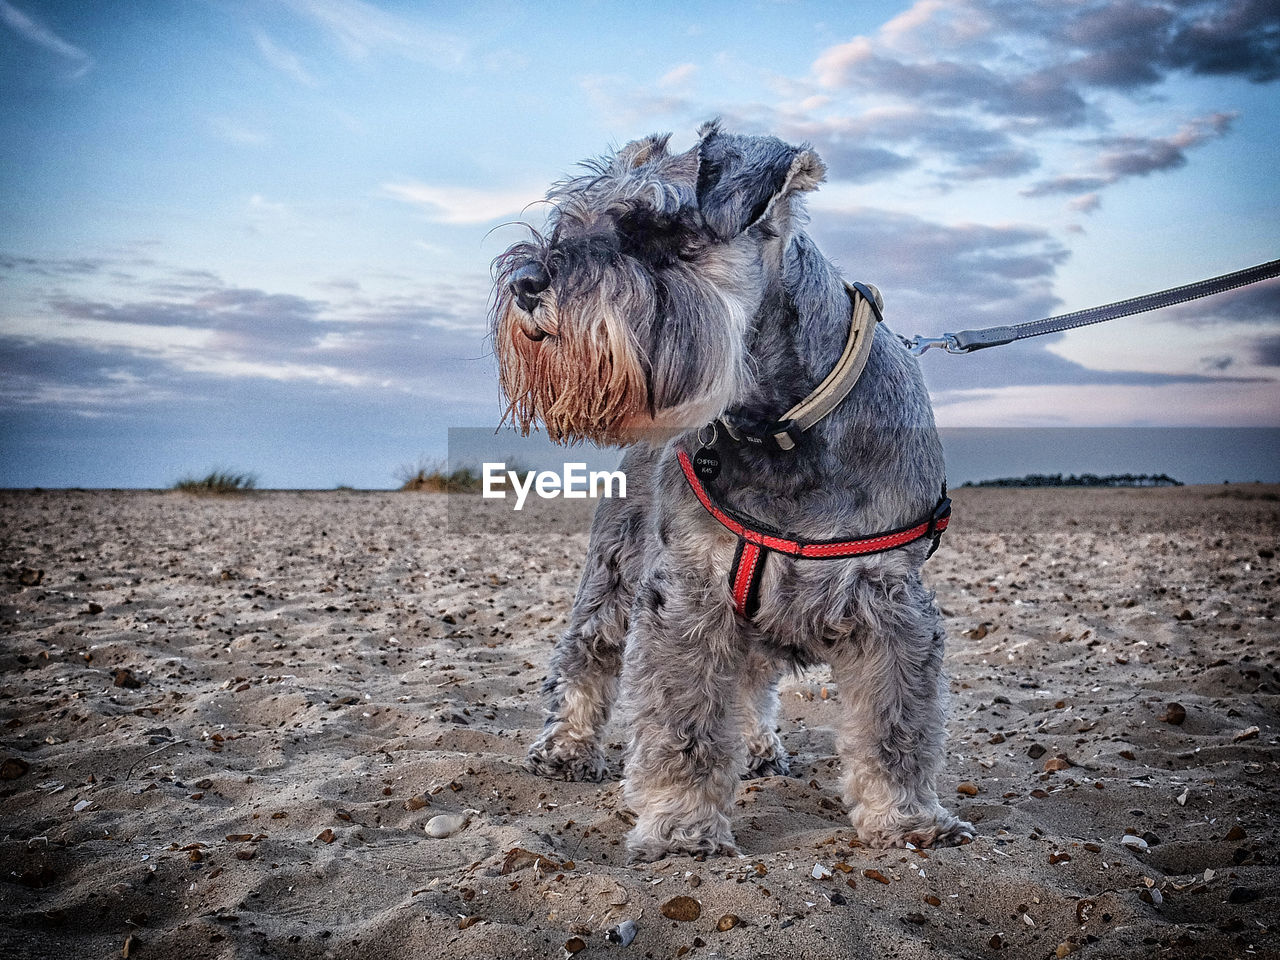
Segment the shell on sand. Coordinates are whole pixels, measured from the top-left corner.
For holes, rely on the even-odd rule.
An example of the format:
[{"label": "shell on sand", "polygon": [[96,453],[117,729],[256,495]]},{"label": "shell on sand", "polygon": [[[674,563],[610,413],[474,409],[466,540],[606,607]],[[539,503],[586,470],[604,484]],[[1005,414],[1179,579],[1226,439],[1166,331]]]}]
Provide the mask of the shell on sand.
[{"label": "shell on sand", "polygon": [[432,817],[426,824],[424,828],[428,835],[435,838],[447,838],[461,831],[469,824],[472,811],[456,814],[442,814]]}]

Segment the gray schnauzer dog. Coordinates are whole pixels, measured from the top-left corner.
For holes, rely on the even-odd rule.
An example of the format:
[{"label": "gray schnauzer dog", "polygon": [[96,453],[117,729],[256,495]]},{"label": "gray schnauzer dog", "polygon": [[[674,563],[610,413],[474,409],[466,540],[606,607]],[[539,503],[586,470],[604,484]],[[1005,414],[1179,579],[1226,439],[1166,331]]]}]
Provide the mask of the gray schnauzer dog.
[{"label": "gray schnauzer dog", "polygon": [[[733,531],[733,518],[812,545],[904,527],[935,510],[944,487],[942,452],[918,364],[883,324],[874,326],[862,376],[833,410],[783,449],[752,436],[821,385],[850,341],[852,293],[806,233],[800,195],[822,182],[826,168],[814,151],[769,137],[729,135],[716,122],[702,126],[695,148],[672,154],[665,135],[636,141],[551,188],[548,228],[498,257],[492,331],[509,416],[526,432],[539,422],[553,440],[624,445],[629,497],[600,501],[591,529],[589,553],[567,629],[555,647],[545,688],[547,723],[528,753],[528,769],[552,777],[599,781],[607,772],[601,739],[613,705],[624,707],[629,731],[623,795],[638,817],[627,843],[634,859],[736,852],[729,814],[739,777],[787,774],[790,761],[777,731],[778,683],[783,671],[828,662],[839,687],[839,746],[850,818],[862,842],[875,847],[967,843],[973,828],[941,806],[934,783],[944,758],[947,683],[942,670],[945,630],[921,575],[930,537],[855,556],[788,553],[767,540],[749,577],[753,604],[742,610],[742,551],[751,537]],[[718,476],[694,483],[687,462],[699,450],[721,460]]]}]

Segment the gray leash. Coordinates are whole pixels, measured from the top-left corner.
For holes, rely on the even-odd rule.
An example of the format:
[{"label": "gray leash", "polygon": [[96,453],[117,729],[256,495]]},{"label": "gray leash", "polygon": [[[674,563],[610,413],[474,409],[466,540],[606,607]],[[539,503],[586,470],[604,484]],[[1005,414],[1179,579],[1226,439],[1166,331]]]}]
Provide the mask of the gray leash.
[{"label": "gray leash", "polygon": [[901,338],[911,353],[918,356],[934,347],[944,347],[948,353],[963,354],[1031,337],[1058,332],[1175,305],[1214,295],[1280,275],[1280,259],[1228,274],[1155,293],[1062,315],[1010,326],[997,326],[984,329],[945,333],[940,337],[925,337]]}]

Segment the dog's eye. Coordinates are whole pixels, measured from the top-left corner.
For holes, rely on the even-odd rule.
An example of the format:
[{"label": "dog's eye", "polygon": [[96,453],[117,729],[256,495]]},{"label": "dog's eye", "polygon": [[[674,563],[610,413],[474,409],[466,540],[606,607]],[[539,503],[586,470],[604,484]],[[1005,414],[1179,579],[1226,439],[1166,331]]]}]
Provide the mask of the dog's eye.
[{"label": "dog's eye", "polygon": [[687,259],[692,251],[691,236],[680,219],[644,212],[639,212],[619,217],[617,224],[619,248],[624,253],[658,266],[673,263],[678,259]]},{"label": "dog's eye", "polygon": [[671,218],[652,214],[644,211],[636,211],[619,217],[617,223],[618,232],[627,236],[639,238],[659,236],[672,233],[678,226]]}]

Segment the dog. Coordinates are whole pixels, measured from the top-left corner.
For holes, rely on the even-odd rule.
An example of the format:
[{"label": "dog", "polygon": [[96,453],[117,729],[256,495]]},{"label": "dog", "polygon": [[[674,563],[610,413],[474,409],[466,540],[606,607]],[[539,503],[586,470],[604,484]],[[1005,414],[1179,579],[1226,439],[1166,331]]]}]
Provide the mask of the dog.
[{"label": "dog", "polygon": [[[941,806],[934,783],[943,762],[947,695],[943,621],[920,571],[945,522],[943,453],[917,362],[882,323],[864,332],[861,375],[827,414],[803,430],[778,421],[779,413],[814,395],[848,354],[855,315],[880,297],[864,286],[860,300],[806,232],[802,197],[825,180],[826,167],[814,150],[769,137],[730,134],[715,121],[701,126],[694,148],[672,153],[667,134],[638,139],[551,187],[547,227],[497,257],[491,331],[509,418],[526,434],[540,425],[554,441],[623,445],[629,497],[600,502],[591,525],[589,551],[567,628],[555,646],[544,688],[547,723],[527,754],[526,769],[549,777],[600,781],[608,771],[600,739],[614,705],[625,705],[630,736],[624,759],[624,798],[637,816],[626,842],[633,860],[737,853],[729,814],[739,778],[788,774],[789,756],[777,732],[778,685],[783,672],[827,662],[839,687],[839,753],[851,822],[861,842],[874,847],[968,843],[974,829]],[[924,535],[886,549],[847,556],[820,552],[842,538],[880,544],[922,518],[930,517]],[[818,544],[813,553],[787,551],[782,544]]]}]

